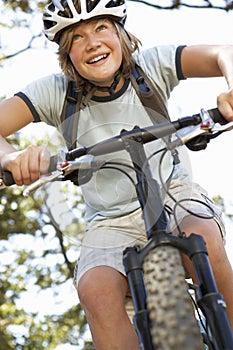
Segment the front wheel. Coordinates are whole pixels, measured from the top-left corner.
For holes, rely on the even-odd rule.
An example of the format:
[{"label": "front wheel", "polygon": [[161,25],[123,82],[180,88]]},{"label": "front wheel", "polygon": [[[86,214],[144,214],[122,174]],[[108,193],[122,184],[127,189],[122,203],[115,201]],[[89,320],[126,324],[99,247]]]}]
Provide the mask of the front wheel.
[{"label": "front wheel", "polygon": [[188,287],[185,278],[185,272],[182,263],[179,251],[175,248],[171,246],[160,246],[151,250],[145,259],[143,266],[144,274],[144,278],[147,295],[147,308],[149,316],[151,328],[151,335],[153,344],[156,350],[200,350],[204,348],[199,328],[196,320],[194,314],[192,303],[188,293]]}]

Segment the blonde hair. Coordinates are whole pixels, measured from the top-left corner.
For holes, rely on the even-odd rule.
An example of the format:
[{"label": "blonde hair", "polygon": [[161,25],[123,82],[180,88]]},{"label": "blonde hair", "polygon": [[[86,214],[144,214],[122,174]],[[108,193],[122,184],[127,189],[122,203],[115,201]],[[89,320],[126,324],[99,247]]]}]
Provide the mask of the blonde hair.
[{"label": "blonde hair", "polygon": [[[74,28],[72,26],[62,34],[60,39],[58,53],[57,51],[59,61],[62,71],[68,79],[76,81],[78,91],[81,90],[83,86],[86,82],[79,74],[74,67],[69,56],[69,53],[71,48]],[[122,25],[113,20],[109,18],[105,18],[111,21],[115,28],[121,44],[122,48],[122,73],[125,78],[129,76],[132,71],[134,64],[133,53],[138,50],[142,43],[133,35],[125,30]]]}]

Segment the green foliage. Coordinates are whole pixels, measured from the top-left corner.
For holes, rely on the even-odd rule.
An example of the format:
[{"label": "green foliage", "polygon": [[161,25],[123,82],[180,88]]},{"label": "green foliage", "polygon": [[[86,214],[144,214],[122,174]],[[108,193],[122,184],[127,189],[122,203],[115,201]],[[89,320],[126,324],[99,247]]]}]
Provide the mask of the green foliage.
[{"label": "green foliage", "polygon": [[14,11],[21,9],[20,10],[26,13],[31,13],[35,10],[35,4],[37,8],[40,9],[44,8],[44,7],[47,2],[45,1],[19,0],[3,0],[3,2],[6,8],[10,8]]},{"label": "green foliage", "polygon": [[50,220],[44,215],[40,216],[38,215],[41,202],[37,201],[36,204],[31,197],[27,199],[22,197],[21,190],[16,187],[10,190],[8,189],[1,190],[0,207],[0,213],[1,217],[0,226],[0,239],[7,239],[9,235],[17,233],[30,233],[37,232],[42,227],[41,224],[44,224]]},{"label": "green foliage", "polygon": [[[61,290],[67,282],[72,286],[72,281],[70,269],[74,269],[76,258],[68,264],[61,250],[56,234],[56,230],[51,227],[50,232],[46,235],[38,229],[36,234],[31,234],[25,233],[18,236],[14,234],[8,235],[8,240],[0,241],[1,268],[0,293],[0,336],[1,350],[20,349],[18,350],[54,349],[59,343],[68,342],[74,344],[78,344],[80,338],[86,329],[86,320],[77,299],[77,305],[74,305],[63,313],[53,313],[39,316],[36,311],[29,312],[24,309],[19,302],[23,297],[23,300],[36,289],[38,296],[42,293],[46,294],[52,291],[54,298],[54,305],[56,305]],[[68,240],[64,241],[65,252],[69,252],[72,248]],[[16,221],[15,227],[15,231],[19,231]],[[37,300],[35,297],[35,306],[37,306]],[[47,305],[46,298],[43,302]],[[19,244],[19,240],[25,243]],[[48,305],[48,310],[51,306],[52,305]],[[41,305],[43,309],[46,307]]]},{"label": "green foliage", "polygon": [[[41,319],[35,311],[31,312],[25,311],[23,307],[17,303],[25,294],[36,288],[38,295],[42,292],[51,291],[54,295],[54,305],[59,296],[60,290],[67,282],[72,286],[72,275],[78,255],[77,247],[73,248],[69,241],[59,232],[62,239],[62,248],[58,236],[58,228],[53,226],[50,218],[43,211],[44,204],[40,207],[40,203],[20,198],[19,191],[16,187],[13,191],[5,190],[2,199],[2,209],[0,225],[1,230],[0,253],[1,257],[0,304],[0,336],[1,350],[15,349],[19,350],[54,349],[59,343],[68,342],[76,345],[86,329],[86,320],[79,304],[74,305],[63,313],[46,315]],[[73,252],[73,260],[68,259],[66,255]],[[15,210],[11,211],[6,203],[11,203]],[[24,243],[18,244],[19,240]]]},{"label": "green foliage", "polygon": [[5,5],[5,6],[14,10],[18,9],[19,7],[22,11],[27,12],[31,12],[30,3],[30,1],[26,0],[3,0],[3,2]]}]

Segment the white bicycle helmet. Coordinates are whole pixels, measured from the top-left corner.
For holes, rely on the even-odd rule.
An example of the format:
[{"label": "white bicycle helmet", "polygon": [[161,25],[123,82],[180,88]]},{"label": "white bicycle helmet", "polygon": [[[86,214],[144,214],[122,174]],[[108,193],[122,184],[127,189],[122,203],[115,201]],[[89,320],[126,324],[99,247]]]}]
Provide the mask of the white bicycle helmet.
[{"label": "white bicycle helmet", "polygon": [[59,42],[59,37],[63,30],[69,27],[82,21],[94,18],[94,17],[103,16],[111,17],[119,23],[124,24],[126,17],[126,0],[79,0],[79,6],[75,6],[73,0],[51,0],[53,2],[46,6],[43,16],[44,28],[44,33],[49,40],[52,41]]}]

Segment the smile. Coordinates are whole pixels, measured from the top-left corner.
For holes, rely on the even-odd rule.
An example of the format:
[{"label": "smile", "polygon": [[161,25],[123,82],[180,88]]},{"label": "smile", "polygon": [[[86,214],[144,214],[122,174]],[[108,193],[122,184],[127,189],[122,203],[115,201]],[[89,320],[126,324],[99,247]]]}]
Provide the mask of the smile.
[{"label": "smile", "polygon": [[107,58],[109,56],[107,54],[103,54],[103,55],[98,56],[94,58],[87,62],[88,64],[92,64],[100,61],[103,59]]}]

